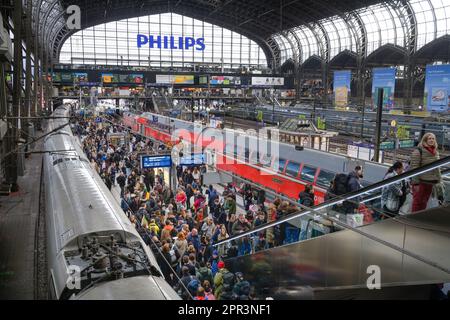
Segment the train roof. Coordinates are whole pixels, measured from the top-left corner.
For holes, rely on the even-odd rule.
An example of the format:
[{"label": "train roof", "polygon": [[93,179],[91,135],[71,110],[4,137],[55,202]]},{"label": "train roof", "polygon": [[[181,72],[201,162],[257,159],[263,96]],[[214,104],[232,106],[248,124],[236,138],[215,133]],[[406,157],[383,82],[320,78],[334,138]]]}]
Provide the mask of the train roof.
[{"label": "train roof", "polygon": [[174,294],[173,289],[161,278],[149,276],[139,276],[137,277],[127,278],[101,283],[81,293],[74,298],[77,300],[180,300],[179,296]]},{"label": "train roof", "polygon": [[[61,134],[49,137],[45,144],[46,150],[58,150],[57,154],[49,154],[47,164],[48,168],[47,172],[46,183],[50,183],[52,190],[51,194],[46,195],[52,204],[51,210],[46,210],[53,214],[55,236],[58,250],[68,246],[70,242],[75,240],[84,235],[96,234],[101,235],[116,234],[126,243],[131,237],[133,241],[139,240],[139,236],[129,220],[125,216],[121,208],[103,182],[84,157],[75,157],[83,152],[76,145],[72,136]],[[67,154],[61,153],[62,147],[66,150],[77,150]],[[72,245],[81,245],[81,243],[73,243]]]}]

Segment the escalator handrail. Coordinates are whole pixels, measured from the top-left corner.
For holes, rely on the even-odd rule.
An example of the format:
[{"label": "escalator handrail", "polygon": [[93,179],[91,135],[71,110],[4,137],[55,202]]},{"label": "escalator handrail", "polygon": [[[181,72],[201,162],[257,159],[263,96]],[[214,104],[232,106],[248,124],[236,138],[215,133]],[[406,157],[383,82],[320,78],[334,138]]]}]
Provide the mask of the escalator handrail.
[{"label": "escalator handrail", "polygon": [[[291,214],[272,222],[261,225],[261,226],[240,234],[232,236],[226,239],[213,244],[214,247],[259,232],[296,218],[309,214],[316,214],[332,221],[343,228],[348,229],[361,233],[354,228],[336,219],[325,215],[319,211],[323,209],[328,208],[341,203],[367,194],[403,180],[408,179],[450,164],[450,155],[434,162],[393,177],[373,184],[357,191],[351,192],[338,198],[334,198],[327,202],[325,202],[313,208],[307,207],[301,204],[296,203],[296,205],[304,209],[305,211],[298,212]],[[294,202],[291,199],[290,202]]]}]

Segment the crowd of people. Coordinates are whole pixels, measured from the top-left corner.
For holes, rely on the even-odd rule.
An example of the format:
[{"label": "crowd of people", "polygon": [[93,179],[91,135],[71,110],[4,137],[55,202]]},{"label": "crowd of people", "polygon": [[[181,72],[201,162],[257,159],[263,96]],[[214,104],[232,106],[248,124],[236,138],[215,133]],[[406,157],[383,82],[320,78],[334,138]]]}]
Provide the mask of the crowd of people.
[{"label": "crowd of people", "polygon": [[188,168],[177,167],[178,186],[174,193],[166,182],[163,170],[140,170],[139,154],[155,153],[155,145],[150,141],[137,135],[130,134],[130,141],[126,144],[113,145],[108,139],[108,134],[122,132],[124,127],[113,125],[104,126],[90,121],[79,120],[75,125],[75,132],[81,137],[83,149],[92,166],[96,170],[110,190],[117,185],[120,189],[122,208],[143,238],[154,252],[165,278],[178,292],[184,299],[207,300],[247,300],[253,298],[249,282],[244,279],[244,275],[240,272],[232,273],[226,268],[223,258],[231,253],[224,246],[212,247],[214,242],[225,240],[231,235],[250,230],[253,226],[245,219],[245,215],[236,215],[236,189],[232,187],[226,188],[222,196],[212,185],[205,189],[202,183],[205,168],[201,166]]},{"label": "crowd of people", "polygon": [[[299,241],[306,239],[311,217],[303,219],[300,228],[288,223],[283,223],[238,239],[232,242],[214,246],[215,243],[254,229],[264,224],[272,222],[298,211],[298,205],[276,198],[272,202],[267,201],[265,192],[244,183],[238,187],[229,183],[220,194],[212,185],[205,186],[202,179],[206,171],[206,166],[185,167],[180,165],[176,167],[177,184],[173,191],[166,182],[164,170],[141,170],[138,156],[164,150],[163,146],[156,147],[151,141],[140,136],[127,133],[131,140],[126,143],[115,145],[108,140],[108,133],[124,132],[124,127],[117,125],[102,126],[92,121],[79,120],[75,126],[75,131],[81,138],[84,151],[92,165],[110,190],[116,185],[120,188],[121,206],[144,240],[154,251],[166,280],[176,289],[183,298],[201,300],[240,299],[245,300],[255,298],[250,285],[241,272],[231,273],[225,265],[224,259]],[[418,211],[424,204],[417,199],[429,197],[427,184],[438,185],[441,180],[439,171],[433,171],[412,181],[412,185],[402,182],[397,183],[383,189],[381,200],[381,210],[374,210],[356,201],[346,201],[333,207],[333,211],[350,216],[356,213],[363,214],[365,223],[369,223],[387,214],[398,214],[411,188],[413,197],[412,211]],[[360,189],[364,170],[358,165],[350,175],[338,174],[332,182],[326,196],[326,200]],[[413,153],[411,169],[439,158],[436,150],[433,155],[432,137],[425,135],[419,151]],[[314,187],[308,184],[299,195],[298,203],[307,207],[315,206]],[[399,161],[393,165],[386,175],[386,179],[401,174],[405,168]],[[242,197],[244,205],[241,209],[237,203],[237,194]]]}]

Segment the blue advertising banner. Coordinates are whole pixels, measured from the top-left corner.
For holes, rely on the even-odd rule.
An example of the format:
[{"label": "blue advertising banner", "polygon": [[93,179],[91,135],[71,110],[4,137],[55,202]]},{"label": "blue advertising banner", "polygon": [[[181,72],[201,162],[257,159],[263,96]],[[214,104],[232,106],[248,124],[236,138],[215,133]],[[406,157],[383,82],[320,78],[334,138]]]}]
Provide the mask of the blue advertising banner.
[{"label": "blue advertising banner", "polygon": [[141,159],[141,168],[143,169],[158,168],[170,167],[172,166],[172,162],[171,155],[164,155],[160,156],[142,156]]},{"label": "blue advertising banner", "polygon": [[373,71],[372,96],[373,104],[374,108],[376,108],[378,104],[378,100],[379,90],[382,89],[384,90],[383,99],[383,110],[392,110],[394,107],[394,96],[395,90],[396,72],[396,68],[374,68]]},{"label": "blue advertising banner", "polygon": [[426,111],[442,112],[446,112],[450,111],[450,65],[428,65],[426,69],[425,92],[424,98],[425,98],[427,108]]},{"label": "blue advertising banner", "polygon": [[344,70],[342,71],[334,71],[334,92],[335,108],[341,110],[346,110],[348,104],[348,100],[350,95],[351,75],[351,70]]}]

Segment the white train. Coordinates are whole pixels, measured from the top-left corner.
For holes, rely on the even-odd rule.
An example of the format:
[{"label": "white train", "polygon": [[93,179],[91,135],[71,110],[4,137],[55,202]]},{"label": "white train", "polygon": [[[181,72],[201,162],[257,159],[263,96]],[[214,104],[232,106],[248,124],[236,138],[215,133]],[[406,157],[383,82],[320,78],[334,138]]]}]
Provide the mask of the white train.
[{"label": "white train", "polygon": [[[47,250],[49,293],[50,299],[123,299],[168,300],[180,298],[165,280],[153,254],[132,225],[97,173],[92,169],[78,142],[74,137],[68,124],[45,138],[45,150],[49,151],[44,158],[44,173],[47,237]],[[69,119],[54,119],[49,121],[48,132],[68,123]],[[64,106],[53,112],[55,117],[69,116],[69,107]]]}]

